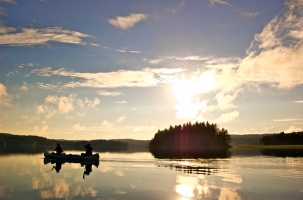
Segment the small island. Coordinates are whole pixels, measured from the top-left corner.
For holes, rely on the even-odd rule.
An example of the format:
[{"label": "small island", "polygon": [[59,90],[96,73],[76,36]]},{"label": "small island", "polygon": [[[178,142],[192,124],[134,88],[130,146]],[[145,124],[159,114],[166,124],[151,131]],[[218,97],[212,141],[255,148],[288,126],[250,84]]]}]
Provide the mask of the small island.
[{"label": "small island", "polygon": [[220,129],[217,124],[211,124],[208,122],[197,122],[193,124],[190,122],[182,125],[175,125],[175,127],[170,126],[168,129],[160,130],[156,133],[154,137],[149,144],[149,148],[155,157],[161,158],[166,157],[192,157],[192,158],[200,156],[205,157],[227,157],[231,139],[228,132],[225,128]]}]

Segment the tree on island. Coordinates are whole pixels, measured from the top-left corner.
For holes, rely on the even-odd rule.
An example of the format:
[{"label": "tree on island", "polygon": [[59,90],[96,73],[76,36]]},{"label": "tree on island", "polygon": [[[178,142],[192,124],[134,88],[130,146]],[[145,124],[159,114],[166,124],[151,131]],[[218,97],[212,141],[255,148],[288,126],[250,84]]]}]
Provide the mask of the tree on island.
[{"label": "tree on island", "polygon": [[202,149],[206,147],[214,147],[227,148],[229,147],[231,138],[227,130],[223,128],[221,129],[215,124],[211,124],[207,122],[206,123],[202,122],[201,123],[197,122],[192,125],[190,121],[182,126],[180,125],[174,127],[170,126],[169,129],[159,130],[149,144],[150,149],[191,149],[195,150]]}]

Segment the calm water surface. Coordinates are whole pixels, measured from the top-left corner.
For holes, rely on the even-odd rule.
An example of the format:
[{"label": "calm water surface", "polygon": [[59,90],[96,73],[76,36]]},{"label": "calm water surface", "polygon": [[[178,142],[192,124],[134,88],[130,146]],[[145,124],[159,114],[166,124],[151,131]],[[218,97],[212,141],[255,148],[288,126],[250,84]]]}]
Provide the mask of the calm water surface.
[{"label": "calm water surface", "polygon": [[12,154],[0,155],[0,199],[88,199],[117,200],[124,199],[128,200],[139,199],[163,200],[214,199],[303,199],[303,157],[276,157],[247,153],[237,154],[232,152],[231,157],[223,159],[156,159],[148,152],[139,152],[137,153],[100,153],[101,157],[99,163],[56,163],[44,159],[43,153],[26,155],[18,154]]}]

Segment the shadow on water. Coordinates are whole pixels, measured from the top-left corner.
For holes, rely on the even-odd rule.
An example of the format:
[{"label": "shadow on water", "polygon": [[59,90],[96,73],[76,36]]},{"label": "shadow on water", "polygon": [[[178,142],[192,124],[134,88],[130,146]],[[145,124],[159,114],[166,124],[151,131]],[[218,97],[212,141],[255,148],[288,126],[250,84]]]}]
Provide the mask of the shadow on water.
[{"label": "shadow on water", "polygon": [[78,161],[62,160],[58,160],[54,159],[44,158],[44,165],[48,165],[48,164],[52,165],[52,167],[48,172],[55,170],[58,174],[59,173],[61,169],[63,164],[68,163],[79,163],[81,167],[83,167],[85,168],[85,172],[84,170],[82,178],[85,179],[85,176],[89,176],[92,171],[92,166],[95,166],[97,169],[99,165],[99,160],[97,161],[82,161],[84,160]]},{"label": "shadow on water", "polygon": [[207,149],[196,151],[173,150],[167,149],[155,149],[151,148],[150,151],[155,158],[164,159],[162,158],[177,159],[194,159],[201,158],[205,159],[214,158],[229,158],[231,155],[230,150],[225,148],[223,149]]},{"label": "shadow on water", "polygon": [[303,157],[303,149],[260,149],[260,153],[263,155],[269,156],[282,157]]}]

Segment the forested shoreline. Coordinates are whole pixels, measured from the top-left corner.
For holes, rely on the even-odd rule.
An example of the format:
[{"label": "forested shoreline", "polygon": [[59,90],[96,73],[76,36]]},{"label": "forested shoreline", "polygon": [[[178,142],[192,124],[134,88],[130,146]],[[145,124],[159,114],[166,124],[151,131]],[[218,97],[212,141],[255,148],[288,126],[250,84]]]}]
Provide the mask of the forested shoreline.
[{"label": "forested shoreline", "polygon": [[[59,143],[60,143],[63,148],[66,149],[76,149],[83,150],[83,141],[75,140],[62,140],[48,139],[44,137],[27,135],[16,135],[4,133],[0,133],[0,148],[7,148],[5,147],[11,148],[16,147],[14,148],[21,147],[32,147],[30,148],[36,147],[38,148],[43,147],[51,149],[52,146],[56,146],[58,142]],[[119,141],[111,140],[105,140],[102,139],[98,140],[93,140],[89,141],[89,142],[94,149],[94,150],[103,151],[116,151],[127,150],[128,146],[128,143]]]},{"label": "forested shoreline", "polygon": [[298,132],[286,133],[282,132],[278,134],[272,134],[264,136],[260,139],[260,145],[303,145],[303,130],[302,132]]}]

